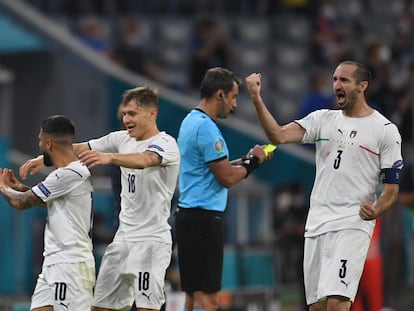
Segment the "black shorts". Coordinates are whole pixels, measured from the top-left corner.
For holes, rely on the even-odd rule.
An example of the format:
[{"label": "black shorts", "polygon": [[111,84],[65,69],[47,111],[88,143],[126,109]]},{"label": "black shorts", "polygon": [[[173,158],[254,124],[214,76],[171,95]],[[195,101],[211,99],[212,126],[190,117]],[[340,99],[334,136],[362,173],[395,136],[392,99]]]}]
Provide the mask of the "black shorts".
[{"label": "black shorts", "polygon": [[210,293],[215,293],[221,290],[221,283],[223,263],[224,233],[224,226],[223,213],[204,210],[199,208],[178,208],[176,214],[175,226],[179,268],[182,290],[188,293],[199,291]]}]

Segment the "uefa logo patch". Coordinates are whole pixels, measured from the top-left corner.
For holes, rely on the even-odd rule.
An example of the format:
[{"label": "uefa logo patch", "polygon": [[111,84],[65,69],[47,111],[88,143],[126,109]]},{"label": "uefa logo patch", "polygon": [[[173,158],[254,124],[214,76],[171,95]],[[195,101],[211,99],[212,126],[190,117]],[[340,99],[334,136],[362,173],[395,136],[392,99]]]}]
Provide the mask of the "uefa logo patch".
[{"label": "uefa logo patch", "polygon": [[214,143],[214,147],[217,153],[222,153],[223,151],[223,145],[221,141],[219,140],[218,140]]},{"label": "uefa logo patch", "polygon": [[161,147],[158,145],[152,144],[148,146],[147,149],[155,149],[161,152],[162,152],[166,151]]},{"label": "uefa logo patch", "polygon": [[37,186],[43,194],[47,197],[49,197],[51,193],[50,192],[42,182],[41,182],[37,184]]}]

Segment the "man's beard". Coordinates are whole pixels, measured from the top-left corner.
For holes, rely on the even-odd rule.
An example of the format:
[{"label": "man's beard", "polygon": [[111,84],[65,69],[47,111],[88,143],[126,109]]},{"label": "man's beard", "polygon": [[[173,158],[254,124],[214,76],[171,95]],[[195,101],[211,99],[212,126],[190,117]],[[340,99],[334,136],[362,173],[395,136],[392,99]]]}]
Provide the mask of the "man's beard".
[{"label": "man's beard", "polygon": [[53,166],[52,160],[49,154],[45,151],[42,152],[43,155],[43,159],[44,165],[50,167],[48,166]]}]

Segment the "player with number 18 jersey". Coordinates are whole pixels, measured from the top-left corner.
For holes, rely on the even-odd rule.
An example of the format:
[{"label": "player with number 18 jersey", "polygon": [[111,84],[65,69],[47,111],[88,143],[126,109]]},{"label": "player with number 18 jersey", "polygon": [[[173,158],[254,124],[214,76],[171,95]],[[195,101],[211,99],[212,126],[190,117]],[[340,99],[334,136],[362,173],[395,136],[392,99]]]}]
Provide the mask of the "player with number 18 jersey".
[{"label": "player with number 18 jersey", "polygon": [[[171,206],[171,202],[176,186],[180,161],[178,146],[174,138],[166,133],[161,132],[145,140],[137,140],[129,135],[126,130],[112,132],[105,136],[89,141],[90,149],[108,153],[129,154],[151,152],[158,154],[162,160],[160,165],[152,166],[141,169],[134,169],[121,166],[121,208],[119,216],[119,226],[112,242],[106,249],[102,262],[95,291],[94,306],[104,308],[111,306],[118,310],[132,305],[134,298],[136,305],[158,310],[165,301],[163,284],[166,270],[171,260],[172,246],[171,228],[168,222]],[[124,284],[129,280],[129,284],[134,287],[135,297]]]}]

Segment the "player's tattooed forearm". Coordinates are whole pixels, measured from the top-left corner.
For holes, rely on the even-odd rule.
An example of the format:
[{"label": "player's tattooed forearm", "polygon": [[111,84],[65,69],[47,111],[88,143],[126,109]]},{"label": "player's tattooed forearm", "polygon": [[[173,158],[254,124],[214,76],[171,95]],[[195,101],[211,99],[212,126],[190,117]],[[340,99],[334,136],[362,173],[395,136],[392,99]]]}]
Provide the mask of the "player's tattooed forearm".
[{"label": "player's tattooed forearm", "polygon": [[41,200],[30,191],[22,192],[15,191],[10,189],[11,190],[6,190],[2,192],[3,196],[9,204],[19,210],[24,210],[37,205],[42,205],[42,204]]},{"label": "player's tattooed forearm", "polygon": [[25,185],[21,184],[19,188],[19,191],[24,192],[31,189],[30,187]]},{"label": "player's tattooed forearm", "polygon": [[20,204],[26,208],[29,208],[33,206],[39,205],[42,203],[41,200],[30,191],[27,191],[23,193],[22,194],[19,198],[20,202]]}]

